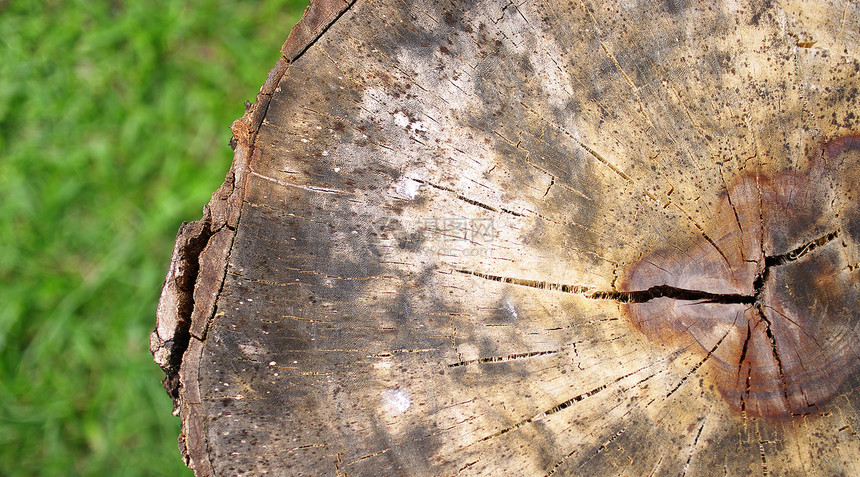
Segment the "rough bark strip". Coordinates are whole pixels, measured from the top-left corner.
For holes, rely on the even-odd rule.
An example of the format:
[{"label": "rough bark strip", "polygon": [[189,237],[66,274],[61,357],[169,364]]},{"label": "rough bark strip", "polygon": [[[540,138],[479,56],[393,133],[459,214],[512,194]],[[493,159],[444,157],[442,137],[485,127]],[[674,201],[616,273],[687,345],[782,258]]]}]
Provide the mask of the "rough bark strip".
[{"label": "rough bark strip", "polygon": [[230,143],[234,150],[233,162],[224,182],[212,196],[200,220],[183,224],[179,232],[159,302],[156,327],[150,337],[150,350],[156,362],[165,371],[164,386],[174,402],[174,414],[180,415],[184,429],[179,438],[179,447],[187,464],[199,475],[211,475],[212,469],[205,446],[205,422],[202,418],[196,372],[199,362],[207,322],[214,310],[214,305],[226,268],[227,260],[240,214],[244,184],[249,162],[253,156],[256,133],[264,118],[270,98],[290,63],[299,57],[351,3],[335,0],[312,1],[301,21],[293,28],[282,49],[282,56],[268,74],[255,103],[247,105],[245,114],[231,125],[233,134]]},{"label": "rough bark strip", "polygon": [[178,397],[178,373],[181,362],[181,357],[188,344],[191,312],[194,306],[192,295],[199,270],[196,258],[205,246],[210,234],[209,227],[210,218],[205,216],[199,221],[185,223],[180,227],[166,278],[162,290],[157,312],[158,319],[156,327],[150,337],[150,350],[156,362],[166,373],[163,384],[176,405]]},{"label": "rough bark strip", "polygon": [[356,0],[319,0],[311,2],[310,6],[306,9],[301,20],[291,31],[281,50],[283,57],[290,62],[295,61],[309,46],[313,44],[337,18],[353,4]]},{"label": "rough bark strip", "polygon": [[182,420],[182,433],[179,437],[179,447],[186,465],[193,470],[198,477],[208,477],[213,475],[213,470],[209,455],[205,427],[205,414],[203,410],[199,386],[198,371],[204,343],[196,338],[192,338],[183,358],[183,365],[180,372],[180,380],[182,384],[182,399],[180,416]]}]

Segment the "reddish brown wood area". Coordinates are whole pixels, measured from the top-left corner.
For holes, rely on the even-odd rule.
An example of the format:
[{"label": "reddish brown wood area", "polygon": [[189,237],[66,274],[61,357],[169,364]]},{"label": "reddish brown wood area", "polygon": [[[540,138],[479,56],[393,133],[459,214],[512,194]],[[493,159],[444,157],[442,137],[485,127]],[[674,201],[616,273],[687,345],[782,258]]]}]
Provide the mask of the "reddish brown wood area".
[{"label": "reddish brown wood area", "polygon": [[184,425],[179,448],[197,475],[860,475],[860,346],[860,248],[860,5],[847,1],[466,1],[324,1],[314,2],[287,39],[281,58],[244,117],[233,123],[235,163],[198,221],[182,225],[164,287],[150,346]]}]

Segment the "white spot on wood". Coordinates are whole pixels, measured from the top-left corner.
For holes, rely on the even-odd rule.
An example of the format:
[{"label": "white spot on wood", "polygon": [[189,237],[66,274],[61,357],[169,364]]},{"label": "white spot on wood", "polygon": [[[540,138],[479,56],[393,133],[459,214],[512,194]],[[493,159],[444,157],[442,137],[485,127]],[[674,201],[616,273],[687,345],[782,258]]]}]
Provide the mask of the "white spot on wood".
[{"label": "white spot on wood", "polygon": [[412,399],[410,391],[402,388],[395,388],[382,391],[381,396],[382,409],[387,413],[395,415],[401,414],[410,408]]},{"label": "white spot on wood", "polygon": [[460,357],[464,360],[478,359],[480,357],[479,350],[476,346],[466,343],[462,343],[457,346],[457,352]]},{"label": "white spot on wood", "polygon": [[248,356],[255,356],[267,353],[267,350],[252,344],[240,343],[238,346],[242,353]]},{"label": "white spot on wood", "polygon": [[508,318],[512,321],[518,321],[519,317],[515,304],[511,301],[509,297],[506,297],[503,301],[502,306]]},{"label": "white spot on wood", "polygon": [[399,127],[406,128],[410,125],[410,120],[403,112],[397,111],[393,116],[394,121]]},{"label": "white spot on wood", "polygon": [[405,178],[398,182],[395,190],[397,194],[401,196],[413,201],[421,185],[420,183],[414,180],[409,178]]},{"label": "white spot on wood", "polygon": [[424,132],[428,132],[429,130],[425,123],[421,121],[416,121],[411,124],[411,128],[415,131]]},{"label": "white spot on wood", "polygon": [[390,369],[392,366],[391,362],[387,361],[383,361],[376,363],[374,363],[373,366],[376,369]]}]

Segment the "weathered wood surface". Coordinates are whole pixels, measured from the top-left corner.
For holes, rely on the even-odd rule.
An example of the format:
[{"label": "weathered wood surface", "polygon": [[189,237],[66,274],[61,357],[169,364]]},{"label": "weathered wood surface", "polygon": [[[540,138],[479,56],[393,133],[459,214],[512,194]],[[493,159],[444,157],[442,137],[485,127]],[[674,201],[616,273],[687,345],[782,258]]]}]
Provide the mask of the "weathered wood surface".
[{"label": "weathered wood surface", "polygon": [[858,266],[860,153],[858,114],[860,7],[849,1],[605,1],[341,2],[315,2],[284,46],[284,55],[244,118],[234,124],[236,158],[230,173],[199,221],[182,226],[165,286],[151,345],[184,424],[179,446],[197,475],[594,475],[860,475]]}]

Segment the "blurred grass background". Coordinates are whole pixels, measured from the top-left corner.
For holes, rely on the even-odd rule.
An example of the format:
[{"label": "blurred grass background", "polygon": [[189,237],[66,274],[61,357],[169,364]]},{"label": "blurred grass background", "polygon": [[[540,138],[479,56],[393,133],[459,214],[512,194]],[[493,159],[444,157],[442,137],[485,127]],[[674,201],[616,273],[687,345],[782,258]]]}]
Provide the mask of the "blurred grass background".
[{"label": "blurred grass background", "polygon": [[183,220],[197,220],[211,193],[220,185],[231,163],[229,124],[244,113],[243,100],[253,100],[292,25],[298,20],[308,0],[216,1],[129,0],[0,1],[0,310],[0,476],[99,475],[192,475],[181,462],[177,446],[179,419],[171,415],[171,403],[160,384],[162,373],[148,352],[149,333],[154,326],[156,304],[178,227]]}]

